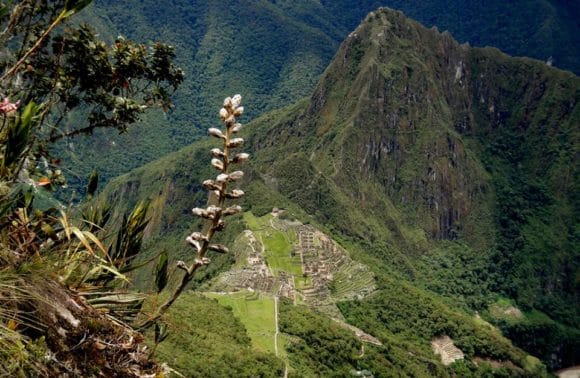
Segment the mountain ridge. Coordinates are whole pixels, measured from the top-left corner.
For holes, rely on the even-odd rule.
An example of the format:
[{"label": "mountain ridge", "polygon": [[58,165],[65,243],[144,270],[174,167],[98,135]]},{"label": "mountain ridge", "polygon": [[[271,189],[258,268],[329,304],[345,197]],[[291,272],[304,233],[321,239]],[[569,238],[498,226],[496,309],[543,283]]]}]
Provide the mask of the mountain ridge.
[{"label": "mountain ridge", "polygon": [[[426,29],[395,11],[384,9],[372,13],[344,42],[311,97],[288,107],[262,116],[251,123],[248,142],[256,157],[248,168],[246,209],[263,215],[275,207],[286,207],[299,219],[313,222],[340,242],[357,259],[374,268],[379,289],[375,298],[339,305],[348,322],[385,341],[402,331],[420,302],[426,298],[444,313],[451,302],[458,311],[485,311],[499,295],[511,297],[530,314],[538,308],[562,323],[530,317],[524,323],[508,324],[495,320],[516,343],[539,355],[551,369],[575,363],[573,352],[577,347],[577,311],[573,276],[578,270],[578,257],[574,249],[574,193],[578,170],[571,163],[578,145],[578,120],[579,78],[530,59],[508,57],[495,49],[467,47],[454,41],[448,34]],[[130,203],[141,197],[164,198],[158,206],[157,234],[149,241],[152,249],[178,241],[190,222],[185,209],[202,200],[199,183],[212,174],[205,165],[207,142],[185,149],[113,181],[107,192],[112,198],[124,193],[122,200]],[[460,320],[448,327],[434,320],[419,333],[407,333],[417,344],[442,332],[459,339],[466,333]],[[526,331],[538,332],[549,339],[544,345],[531,347],[525,340]],[[481,345],[475,347],[460,340],[461,349],[481,353]],[[169,192],[152,184],[170,179]],[[546,241],[533,239],[540,231],[551,236]],[[219,259],[215,269],[224,269],[229,263]],[[408,300],[390,293],[413,293]]]},{"label": "mountain ridge", "polygon": [[[98,31],[112,41],[118,32],[136,40],[155,42],[160,39],[176,46],[177,63],[185,69],[186,79],[175,99],[175,112],[150,115],[141,124],[123,135],[97,132],[98,138],[92,138],[90,143],[84,140],[72,140],[67,149],[72,151],[67,168],[71,168],[70,187],[81,188],[97,163],[103,182],[184,146],[203,135],[201,129],[212,122],[211,106],[227,95],[227,88],[235,85],[254,105],[249,115],[258,115],[308,95],[344,37],[370,11],[383,4],[398,8],[427,25],[438,25],[441,30],[449,29],[460,39],[478,45],[495,45],[509,52],[521,55],[532,55],[545,61],[552,54],[558,66],[562,52],[576,57],[580,43],[569,42],[578,26],[569,19],[574,6],[543,0],[489,3],[453,1],[447,4],[436,1],[409,2],[396,0],[332,1],[230,1],[226,2],[170,0],[162,5],[150,0],[121,2],[102,0],[96,2],[85,18],[102,25]],[[548,33],[541,33],[544,24],[550,24]],[[503,12],[510,15],[509,22],[502,16]]]}]

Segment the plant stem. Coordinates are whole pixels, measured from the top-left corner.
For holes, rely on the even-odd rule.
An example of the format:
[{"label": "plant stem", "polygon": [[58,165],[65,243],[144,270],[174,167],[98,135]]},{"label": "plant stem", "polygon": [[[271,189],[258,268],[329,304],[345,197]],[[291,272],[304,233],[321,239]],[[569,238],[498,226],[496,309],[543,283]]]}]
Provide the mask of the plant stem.
[{"label": "plant stem", "polygon": [[35,43],[17,62],[14,66],[11,67],[9,71],[8,71],[0,78],[0,82],[4,81],[7,78],[14,74],[19,67],[25,62],[27,58],[38,49],[42,43],[46,38],[59,23],[66,18],[65,15],[67,11],[63,11],[53,22]]}]

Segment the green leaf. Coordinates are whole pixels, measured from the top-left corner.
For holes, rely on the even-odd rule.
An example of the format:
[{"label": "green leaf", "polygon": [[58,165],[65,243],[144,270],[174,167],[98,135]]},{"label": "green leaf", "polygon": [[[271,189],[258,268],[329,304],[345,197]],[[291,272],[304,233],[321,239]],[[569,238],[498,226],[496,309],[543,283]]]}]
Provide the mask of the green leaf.
[{"label": "green leaf", "polygon": [[87,300],[95,307],[104,307],[108,305],[137,305],[142,303],[146,299],[146,295],[138,293],[121,293],[119,294],[113,294],[105,296],[101,296]]},{"label": "green leaf", "polygon": [[67,18],[80,11],[90,4],[92,0],[69,0],[65,2],[65,10],[61,15],[62,18]]},{"label": "green leaf", "polygon": [[9,1],[5,4],[0,5],[0,18],[4,17],[8,14],[10,10],[10,6],[12,2],[13,1]]},{"label": "green leaf", "polygon": [[165,251],[160,254],[158,263],[156,267],[155,276],[155,281],[158,293],[160,293],[165,287],[167,283],[168,279],[167,271],[168,269],[168,256]]},{"label": "green leaf", "polygon": [[51,225],[47,223],[43,223],[41,226],[42,231],[47,235],[47,237],[55,239],[57,237],[54,229]]},{"label": "green leaf", "polygon": [[126,282],[129,282],[128,278],[124,275],[120,273],[115,269],[106,265],[102,264],[99,264],[93,268],[88,272],[87,277],[90,277],[102,271],[106,271],[113,274],[113,276],[114,276]]},{"label": "green leaf", "polygon": [[30,145],[32,141],[32,133],[34,124],[33,119],[36,114],[37,114],[39,107],[31,101],[24,109],[21,116],[16,119],[9,127],[8,130],[6,150],[4,160],[4,166],[8,167],[21,160],[22,155]]},{"label": "green leaf", "polygon": [[158,344],[162,342],[168,337],[169,333],[167,329],[167,326],[164,324],[155,323],[155,343]]},{"label": "green leaf", "polygon": [[98,172],[96,169],[94,169],[89,179],[89,182],[87,188],[87,198],[91,198],[95,193],[98,187],[98,183],[99,179]]}]

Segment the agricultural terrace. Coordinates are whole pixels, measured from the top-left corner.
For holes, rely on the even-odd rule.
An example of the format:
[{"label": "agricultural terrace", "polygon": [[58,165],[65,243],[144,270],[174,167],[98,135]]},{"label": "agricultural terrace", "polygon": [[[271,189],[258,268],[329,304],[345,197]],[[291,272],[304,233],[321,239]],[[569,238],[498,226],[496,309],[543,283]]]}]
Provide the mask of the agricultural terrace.
[{"label": "agricultural terrace", "polygon": [[[223,306],[230,307],[235,315],[242,323],[245,327],[252,341],[253,347],[260,351],[275,354],[275,346],[276,320],[274,298],[269,296],[263,295],[257,292],[241,291],[240,292],[223,294],[221,293],[203,293],[208,297],[216,299]],[[282,353],[284,349],[280,344],[279,339],[279,349]]]}]

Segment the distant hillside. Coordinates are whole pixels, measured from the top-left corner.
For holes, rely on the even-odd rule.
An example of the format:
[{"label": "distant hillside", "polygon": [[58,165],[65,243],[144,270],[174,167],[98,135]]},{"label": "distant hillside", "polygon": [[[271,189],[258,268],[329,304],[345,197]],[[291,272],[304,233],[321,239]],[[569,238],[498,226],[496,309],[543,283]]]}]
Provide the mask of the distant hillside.
[{"label": "distant hillside", "polygon": [[579,72],[580,38],[578,5],[574,2],[538,0],[498,1],[352,1],[343,0],[321,1],[306,0],[280,1],[208,1],[174,0],[162,2],[148,0],[138,1],[134,0],[124,1],[96,0],[94,6],[84,16],[84,20],[96,25],[102,36],[110,40],[120,33],[139,41],[166,41],[175,45],[178,63],[186,70],[186,81],[175,98],[176,111],[166,115],[159,112],[125,135],[117,136],[112,133],[99,133],[99,138],[73,140],[68,148],[72,153],[67,166],[71,169],[70,184],[74,187],[82,187],[81,182],[87,178],[94,166],[98,167],[104,181],[187,145],[199,137],[199,133],[215,122],[214,105],[232,91],[243,93],[248,102],[252,104],[249,116],[253,118],[265,111],[276,109],[310,94],[319,77],[334,55],[339,44],[367,13],[384,4],[399,10],[429,26],[437,25],[440,30],[450,30],[457,39],[479,46],[488,45],[495,46],[513,55],[528,55],[544,61],[552,56],[556,66]]},{"label": "distant hillside", "polygon": [[[279,206],[304,223],[311,222],[344,246],[354,258],[371,267],[377,279],[377,293],[368,299],[338,303],[343,316],[351,323],[386,343],[405,340],[427,353],[431,338],[444,334],[451,337],[472,363],[477,359],[510,360],[521,369],[530,369],[517,351],[488,340],[487,323],[478,317],[472,329],[469,313],[477,310],[484,318],[498,325],[514,342],[539,357],[552,369],[578,363],[578,295],[577,206],[578,168],[574,161],[578,148],[580,78],[531,59],[511,58],[496,49],[471,48],[456,42],[449,34],[429,30],[398,12],[384,9],[371,14],[343,43],[310,98],[260,117],[247,127],[254,157],[247,173],[245,208],[260,216]],[[207,164],[210,141],[203,141],[114,180],[107,190],[108,196],[128,205],[147,196],[154,201],[150,248],[171,250],[175,259],[188,252],[177,244],[190,227],[189,207],[204,204],[199,182],[213,174]],[[219,258],[200,279],[207,279],[233,262]],[[247,225],[240,219],[229,235],[230,244]]]}]

